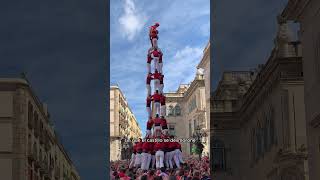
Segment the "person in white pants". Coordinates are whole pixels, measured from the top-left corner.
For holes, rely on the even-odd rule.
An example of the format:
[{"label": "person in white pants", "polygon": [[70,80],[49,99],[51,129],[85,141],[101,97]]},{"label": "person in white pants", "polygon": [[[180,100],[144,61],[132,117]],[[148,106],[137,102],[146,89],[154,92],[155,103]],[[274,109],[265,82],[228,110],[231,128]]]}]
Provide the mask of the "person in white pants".
[{"label": "person in white pants", "polygon": [[135,160],[134,167],[140,167],[141,165],[141,160],[142,156],[141,158],[142,148],[142,139],[139,139],[139,141],[136,145],[136,150],[137,152],[135,156]]},{"label": "person in white pants", "polygon": [[151,43],[152,47],[157,47],[158,33],[157,27],[161,26],[158,24],[160,23],[155,23],[154,25],[149,28],[149,36]]},{"label": "person in white pants", "polygon": [[154,119],[153,118],[154,128],[154,135],[158,137],[159,135],[160,137],[162,133],[162,129],[161,125],[162,121],[158,114],[157,113]]},{"label": "person in white pants", "polygon": [[150,165],[151,156],[150,151],[150,146],[151,144],[150,139],[148,134],[145,139],[145,142],[143,142],[142,149],[143,150],[142,155],[141,169],[144,170],[148,170]]},{"label": "person in white pants", "polygon": [[156,142],[155,145],[156,155],[155,153],[156,161],[156,168],[158,169],[162,167],[164,167],[164,155],[163,146],[163,142]]},{"label": "person in white pants", "polygon": [[134,151],[131,156],[129,167],[130,168],[134,167],[135,157],[136,152]]},{"label": "person in white pants", "polygon": [[158,94],[158,90],[154,91],[156,92],[151,96],[151,98],[154,102],[156,111],[156,114],[160,114],[160,101],[161,97],[159,93]]},{"label": "person in white pants", "polygon": [[159,65],[159,61],[161,54],[159,50],[158,49],[154,49],[151,53],[151,57],[154,62],[154,69],[158,71],[160,70]]},{"label": "person in white pants", "polygon": [[157,71],[159,70],[155,70],[155,72],[152,77],[154,81],[154,89],[160,91],[160,87],[161,89],[160,84],[160,79],[162,75],[162,74]]},{"label": "person in white pants", "polygon": [[174,140],[175,142],[174,137],[175,136],[170,136],[170,140],[168,144],[168,160],[169,168],[171,168],[172,170],[173,166],[173,158],[175,153],[175,149],[174,145],[175,147]]}]

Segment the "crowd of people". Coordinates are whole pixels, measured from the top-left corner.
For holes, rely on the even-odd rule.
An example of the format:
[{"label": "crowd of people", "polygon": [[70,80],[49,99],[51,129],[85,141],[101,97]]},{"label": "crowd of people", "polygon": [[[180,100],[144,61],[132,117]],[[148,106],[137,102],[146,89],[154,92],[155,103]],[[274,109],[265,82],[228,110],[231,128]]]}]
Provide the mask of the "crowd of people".
[{"label": "crowd of people", "polygon": [[203,157],[200,161],[198,157],[190,156],[185,159],[185,163],[181,164],[180,168],[175,167],[173,168],[167,168],[163,167],[158,169],[154,169],[144,170],[140,168],[135,167],[131,168],[129,166],[129,160],[126,160],[111,162],[110,173],[110,179],[113,180],[211,180],[210,174],[210,170],[209,161],[208,157]]}]

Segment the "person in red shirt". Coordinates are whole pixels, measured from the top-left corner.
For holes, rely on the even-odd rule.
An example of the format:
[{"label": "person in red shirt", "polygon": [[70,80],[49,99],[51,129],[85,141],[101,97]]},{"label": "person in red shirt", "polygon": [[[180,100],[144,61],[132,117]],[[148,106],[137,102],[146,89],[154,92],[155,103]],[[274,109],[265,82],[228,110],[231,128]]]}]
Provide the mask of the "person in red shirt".
[{"label": "person in red shirt", "polygon": [[146,108],[148,115],[149,118],[151,115],[151,104],[152,98],[153,97],[149,96],[146,98]]},{"label": "person in red shirt", "polygon": [[169,163],[168,159],[169,161],[169,155],[168,157],[169,153],[169,151],[168,147],[169,149],[170,138],[167,132],[164,132],[163,136],[162,134],[163,141],[164,139],[163,146],[164,156],[164,160],[166,168],[169,168]]},{"label": "person in red shirt", "polygon": [[160,80],[158,79],[160,79],[162,74],[157,71],[159,70],[155,70],[155,73],[153,74],[154,86],[155,90],[159,90],[160,88]]},{"label": "person in red shirt", "polygon": [[151,134],[151,130],[153,126],[154,122],[151,116],[150,116],[148,121],[147,122],[147,133],[146,133],[149,137]]},{"label": "person in red shirt", "polygon": [[149,28],[149,36],[152,47],[157,47],[158,33],[157,27],[161,26],[158,24],[160,23],[155,23],[154,25]]},{"label": "person in red shirt", "polygon": [[168,160],[169,166],[172,170],[173,166],[173,162],[172,162],[175,152],[175,145],[174,140],[175,142],[174,136],[170,136],[170,140],[168,146]]},{"label": "person in red shirt", "polygon": [[146,78],[146,84],[147,92],[147,96],[150,96],[151,94],[151,85],[150,84],[152,79],[154,79],[153,74],[152,73],[148,73],[147,77]]},{"label": "person in red shirt", "polygon": [[133,153],[132,153],[130,162],[129,167],[132,168],[134,166],[135,162],[136,148],[137,141],[136,143],[135,141],[135,144],[133,146]]},{"label": "person in red shirt", "polygon": [[135,162],[134,167],[140,167],[141,165],[141,160],[142,146],[143,142],[142,144],[142,140],[140,137],[136,145],[136,153],[137,151],[135,158]]},{"label": "person in red shirt", "polygon": [[158,169],[162,167],[164,167],[164,147],[163,138],[159,137],[161,138],[156,139],[156,141],[154,145],[154,148],[156,152],[155,156],[156,158],[156,168]]},{"label": "person in red shirt", "polygon": [[162,131],[161,127],[161,123],[162,121],[158,114],[155,115],[157,116],[153,119],[154,125],[154,135],[156,136],[160,136],[161,134],[161,129]]},{"label": "person in red shirt", "polygon": [[156,112],[156,114],[160,114],[160,101],[161,97],[159,93],[158,94],[158,90],[156,90],[154,94],[151,96],[151,100],[154,101]]},{"label": "person in red shirt", "polygon": [[152,62],[151,52],[152,52],[154,48],[151,47],[148,51],[147,56],[147,72],[150,73],[151,73],[151,60]]},{"label": "person in red shirt", "polygon": [[165,116],[166,114],[166,98],[161,92],[160,95],[161,96],[160,99],[160,105],[161,105],[160,110],[161,114],[160,112],[161,116]]},{"label": "person in red shirt", "polygon": [[164,76],[162,73],[161,76],[159,78],[159,85],[160,83],[159,88],[159,92],[162,93],[163,93],[164,83],[163,84]]},{"label": "person in red shirt", "polygon": [[151,144],[150,140],[149,135],[147,135],[143,143],[142,148],[142,156],[141,169],[144,170],[148,170],[149,168],[150,163],[149,159],[151,159],[150,149]]},{"label": "person in red shirt", "polygon": [[184,164],[184,162],[182,158],[181,144],[179,142],[175,142],[174,145],[175,145],[174,148],[175,146],[174,159],[175,163],[178,168],[180,167],[180,163]]},{"label": "person in red shirt", "polygon": [[154,48],[151,52],[151,57],[154,62],[154,66],[155,70],[158,70],[159,72],[159,60],[161,56],[162,53],[160,49],[158,48]]},{"label": "person in red shirt", "polygon": [[152,136],[151,138],[152,142],[151,141],[150,147],[151,161],[151,167],[149,168],[154,169],[155,167],[155,161],[156,163],[155,154],[156,152],[154,148],[155,142],[154,143],[155,137],[156,136]]},{"label": "person in red shirt", "polygon": [[164,133],[162,134],[166,134],[169,132],[165,130],[168,130],[167,123],[167,122],[164,116],[162,116],[160,117],[161,123],[161,127]]}]

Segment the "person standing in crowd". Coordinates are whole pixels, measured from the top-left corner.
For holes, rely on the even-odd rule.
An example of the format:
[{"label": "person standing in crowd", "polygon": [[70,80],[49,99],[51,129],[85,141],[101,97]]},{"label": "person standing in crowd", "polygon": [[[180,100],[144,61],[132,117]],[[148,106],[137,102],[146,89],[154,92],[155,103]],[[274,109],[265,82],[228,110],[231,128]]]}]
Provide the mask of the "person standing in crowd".
[{"label": "person standing in crowd", "polygon": [[148,161],[149,157],[151,160],[150,148],[150,144],[151,146],[149,135],[146,135],[146,137],[142,145],[142,156],[141,169],[144,170],[148,170],[150,165],[150,164],[147,163],[151,161]]},{"label": "person standing in crowd", "polygon": [[175,152],[175,144],[174,142],[175,140],[173,135],[170,136],[170,141],[168,145],[168,158],[169,168],[171,168],[172,170],[173,166],[173,159]]},{"label": "person standing in crowd", "polygon": [[136,147],[138,142],[135,142],[134,146],[133,147],[133,153],[132,153],[130,162],[129,166],[130,168],[134,167],[135,161],[135,156],[137,152],[136,151]]},{"label": "person standing in crowd", "polygon": [[135,158],[135,162],[134,167],[140,167],[141,165],[141,160],[142,156],[141,158],[142,149],[142,145],[143,143],[141,138],[139,138],[139,141],[136,145],[136,150],[137,152]]},{"label": "person standing in crowd", "polygon": [[164,149],[163,144],[163,139],[159,136],[155,136],[160,139],[156,139],[156,141],[154,147],[154,148],[156,152],[155,156],[156,158],[156,168],[158,169],[162,167],[164,167],[164,154],[163,147]]}]

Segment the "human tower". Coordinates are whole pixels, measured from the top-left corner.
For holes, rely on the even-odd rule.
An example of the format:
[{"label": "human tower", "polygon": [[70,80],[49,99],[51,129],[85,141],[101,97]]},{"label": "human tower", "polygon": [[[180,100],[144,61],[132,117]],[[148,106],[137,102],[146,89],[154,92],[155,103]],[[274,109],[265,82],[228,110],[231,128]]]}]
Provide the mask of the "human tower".
[{"label": "human tower", "polygon": [[[182,158],[181,144],[171,135],[171,137],[168,132],[167,122],[165,118],[166,114],[166,99],[163,93],[164,83],[164,77],[162,69],[163,65],[163,54],[161,50],[158,46],[158,31],[159,23],[156,23],[149,28],[149,38],[152,46],[148,49],[147,58],[147,68],[146,87],[147,91],[146,104],[146,108],[148,116],[146,135],[143,139],[138,140],[133,147],[133,152],[130,163],[130,167],[140,168],[144,170],[152,169],[171,168],[171,169],[175,167],[180,168],[180,164],[184,162]],[[150,85],[153,80],[153,86]]]}]

